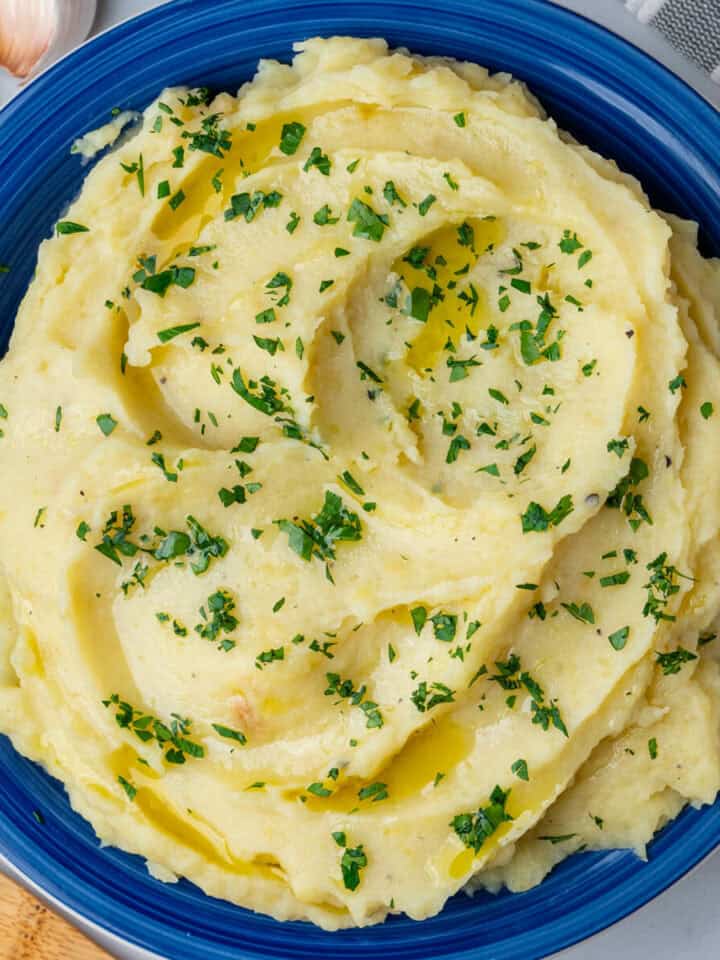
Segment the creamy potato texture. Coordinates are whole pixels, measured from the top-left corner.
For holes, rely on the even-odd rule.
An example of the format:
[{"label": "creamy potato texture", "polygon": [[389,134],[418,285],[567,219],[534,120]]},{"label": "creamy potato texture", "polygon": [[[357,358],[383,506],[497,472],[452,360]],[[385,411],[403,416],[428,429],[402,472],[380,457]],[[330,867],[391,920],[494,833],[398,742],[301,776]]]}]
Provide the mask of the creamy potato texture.
[{"label": "creamy potato texture", "polygon": [[636,181],[560,132],[520,83],[469,64],[390,52],[382,40],[331,39],[302,42],[292,66],[267,61],[237,95],[168,89],[147,109],[137,134],[101,160],[41,253],[0,372],[0,730],[66,785],[73,807],[90,821],[102,841],[142,855],[163,881],[186,876],[208,893],[281,918],[307,918],[329,929],[377,922],[393,911],[426,918],[462,887],[526,889],[577,849],[632,847],[641,857],[653,833],[686,804],[712,803],[720,782],[715,618],[719,608],[720,270],[696,251],[694,226],[653,212]]}]

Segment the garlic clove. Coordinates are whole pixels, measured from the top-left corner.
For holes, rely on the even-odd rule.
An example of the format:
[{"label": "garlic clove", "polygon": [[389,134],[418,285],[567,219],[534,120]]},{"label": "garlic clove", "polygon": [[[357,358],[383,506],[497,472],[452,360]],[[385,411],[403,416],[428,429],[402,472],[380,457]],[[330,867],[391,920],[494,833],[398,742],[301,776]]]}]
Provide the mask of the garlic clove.
[{"label": "garlic clove", "polygon": [[88,36],[96,11],[96,0],[0,0],[0,66],[5,68],[16,77],[28,79],[80,44]]}]

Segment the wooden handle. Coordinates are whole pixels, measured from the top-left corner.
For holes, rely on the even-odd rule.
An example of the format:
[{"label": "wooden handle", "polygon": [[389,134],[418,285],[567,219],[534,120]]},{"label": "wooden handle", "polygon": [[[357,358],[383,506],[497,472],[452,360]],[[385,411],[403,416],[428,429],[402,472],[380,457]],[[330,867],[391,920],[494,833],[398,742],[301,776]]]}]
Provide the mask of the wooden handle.
[{"label": "wooden handle", "polygon": [[0,874],[0,960],[111,960],[110,955],[95,945],[67,922],[46,907],[32,895]]}]

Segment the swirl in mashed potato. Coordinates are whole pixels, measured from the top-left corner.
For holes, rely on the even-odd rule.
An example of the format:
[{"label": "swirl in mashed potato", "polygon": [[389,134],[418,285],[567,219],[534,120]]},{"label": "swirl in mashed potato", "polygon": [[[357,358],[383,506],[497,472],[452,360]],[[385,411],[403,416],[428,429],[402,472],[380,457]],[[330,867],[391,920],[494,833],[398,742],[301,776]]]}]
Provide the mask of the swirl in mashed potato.
[{"label": "swirl in mashed potato", "polygon": [[209,893],[283,919],[304,917],[329,929],[378,922],[392,912],[427,918],[461,887],[526,889],[577,849],[631,847],[641,855],[654,832],[688,803],[712,803],[719,786],[718,672],[712,623],[719,609],[720,269],[696,253],[694,225],[653,212],[637,182],[559,131],[521,84],[473,65],[388,51],[383,40],[336,39],[302,42],[292,66],[267,61],[237,95],[168,89],[146,111],[137,134],[98,162],[40,257],[0,373],[0,730],[66,785],[73,806],[105,842],[142,855],[161,880],[185,876]]}]

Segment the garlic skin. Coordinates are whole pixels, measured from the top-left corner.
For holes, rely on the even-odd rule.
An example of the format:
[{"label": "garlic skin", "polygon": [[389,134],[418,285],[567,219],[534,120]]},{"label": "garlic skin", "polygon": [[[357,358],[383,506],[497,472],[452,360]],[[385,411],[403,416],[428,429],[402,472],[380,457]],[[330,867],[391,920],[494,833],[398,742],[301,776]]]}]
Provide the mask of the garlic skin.
[{"label": "garlic skin", "polygon": [[96,11],[96,0],[0,0],[0,66],[6,69],[13,75],[24,80],[29,79],[81,43],[88,36]]}]

